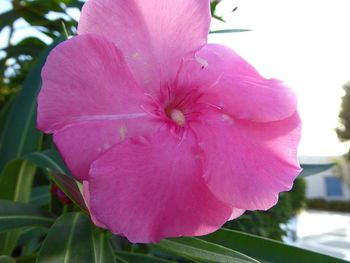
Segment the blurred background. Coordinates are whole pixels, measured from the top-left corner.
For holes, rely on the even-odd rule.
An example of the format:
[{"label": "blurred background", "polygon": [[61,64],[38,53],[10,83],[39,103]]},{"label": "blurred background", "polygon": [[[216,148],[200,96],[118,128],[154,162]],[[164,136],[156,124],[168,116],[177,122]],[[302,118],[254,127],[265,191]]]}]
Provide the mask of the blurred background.
[{"label": "blurred background", "polygon": [[[224,0],[211,2],[213,18],[209,42],[221,43],[231,47],[252,64],[265,76],[282,79],[297,93],[299,100],[299,110],[303,123],[302,141],[299,150],[299,155],[304,171],[296,181],[292,191],[281,194],[279,204],[267,212],[248,212],[238,219],[227,223],[227,227],[271,238],[348,260],[350,259],[350,168],[348,155],[350,135],[350,84],[346,84],[350,79],[350,22],[349,18],[350,1],[310,0],[306,1],[292,0],[277,1],[263,0]],[[0,0],[0,117],[5,116],[13,97],[22,87],[22,83],[42,50],[60,36],[74,35],[82,6],[85,1],[69,0]],[[5,124],[0,121],[0,128]]]}]

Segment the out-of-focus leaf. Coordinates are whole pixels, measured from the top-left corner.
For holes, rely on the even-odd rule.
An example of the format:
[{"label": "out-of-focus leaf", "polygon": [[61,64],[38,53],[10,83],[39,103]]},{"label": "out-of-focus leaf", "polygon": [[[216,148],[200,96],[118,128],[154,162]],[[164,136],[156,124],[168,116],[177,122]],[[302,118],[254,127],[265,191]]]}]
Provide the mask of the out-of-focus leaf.
[{"label": "out-of-focus leaf", "polygon": [[4,255],[0,255],[0,263],[16,263],[14,259],[12,257]]},{"label": "out-of-focus leaf", "polygon": [[88,208],[87,208],[84,200],[77,184],[78,182],[74,179],[72,177],[68,176],[69,172],[63,162],[61,158],[57,152],[53,150],[48,150],[41,152],[36,152],[26,155],[25,158],[36,164],[41,168],[45,170],[47,169],[51,170],[51,177],[53,180],[59,187],[74,203],[80,207],[83,211],[88,212]]},{"label": "out-of-focus leaf", "polygon": [[[29,202],[31,191],[32,184],[36,169],[35,165],[27,161],[19,160],[15,160],[7,164],[0,175],[0,199],[9,200],[19,202]],[[12,231],[0,235],[0,254],[11,254],[12,250],[14,249],[20,233],[17,231]]]},{"label": "out-of-focus leaf", "polygon": [[313,175],[319,173],[320,173],[329,169],[335,165],[334,163],[331,163],[327,164],[301,164],[302,169],[303,169],[300,175],[298,176],[304,176],[302,177]]},{"label": "out-of-focus leaf", "polygon": [[106,237],[105,232],[105,231],[99,229],[95,229],[95,231],[93,231],[92,236],[93,245],[95,262],[104,263],[112,263],[116,261],[113,254],[113,251]]},{"label": "out-of-focus leaf", "polygon": [[0,172],[8,161],[22,157],[23,155],[40,149],[42,138],[42,133],[39,132],[36,127],[36,98],[41,85],[41,70],[43,65],[50,50],[58,44],[61,40],[57,41],[51,45],[40,54],[35,65],[26,78],[23,84],[22,90],[17,95],[14,99],[13,104],[10,110],[7,120],[3,129],[3,135],[0,142]]},{"label": "out-of-focus leaf", "polygon": [[245,263],[256,263],[260,262],[252,258],[241,253],[226,247],[201,240],[196,238],[187,237],[185,238],[170,239],[162,240],[159,244],[153,245],[156,248],[162,249],[171,253],[182,256],[188,258],[192,258],[196,260],[200,260],[202,262],[213,262],[218,263],[222,262],[224,263],[228,262]]},{"label": "out-of-focus leaf", "polygon": [[54,172],[66,175],[70,177],[72,177],[70,173],[64,163],[61,157],[57,151],[55,150],[49,149],[51,150],[47,150],[40,152],[33,152],[25,156],[24,158],[34,163],[41,168],[45,170],[49,169]]},{"label": "out-of-focus leaf", "polygon": [[25,256],[18,258],[15,259],[16,263],[35,263],[36,261],[36,255],[28,255],[30,256]]},{"label": "out-of-focus leaf", "polygon": [[32,189],[32,195],[31,193],[30,203],[37,206],[40,206],[48,204],[49,200],[49,193],[50,189],[49,186],[40,186]]},{"label": "out-of-focus leaf", "polygon": [[8,26],[12,24],[18,17],[19,19],[18,15],[14,9],[7,11],[1,14],[0,15],[0,31],[6,26]]},{"label": "out-of-focus leaf", "polygon": [[262,261],[272,263],[308,263],[312,262],[323,263],[346,263],[346,261],[299,248],[287,245],[280,242],[267,239],[241,232],[225,229],[221,229],[209,235],[201,237],[200,239],[213,243],[235,250]]},{"label": "out-of-focus leaf", "polygon": [[94,253],[91,237],[92,234],[90,221],[88,217],[81,213],[67,213],[58,218],[49,231],[47,236],[44,241],[38,256],[37,263],[73,263],[82,262],[86,263],[95,262]]},{"label": "out-of-focus leaf", "polygon": [[171,261],[163,259],[148,255],[137,253],[123,252],[119,252],[119,251],[115,253],[116,258],[122,261],[122,262],[131,263],[172,263],[175,261]]},{"label": "out-of-focus leaf", "polygon": [[8,114],[10,110],[12,104],[12,100],[10,100],[1,108],[0,115],[0,150],[2,146],[1,144],[3,141],[2,137],[4,136],[4,132],[3,132],[5,125],[6,122],[8,118]]},{"label": "out-of-focus leaf", "polygon": [[0,232],[26,227],[36,226],[39,227],[49,227],[53,224],[54,220],[53,216],[51,214],[44,210],[28,204],[26,204],[4,200],[0,200]]},{"label": "out-of-focus leaf", "polygon": [[83,6],[85,2],[83,1],[71,0],[69,1],[65,1],[67,2],[66,5],[68,7],[82,9]]},{"label": "out-of-focus leaf", "polygon": [[77,184],[77,181],[72,178],[62,174],[55,173],[51,173],[51,176],[53,180],[66,195],[79,207],[85,212],[88,213],[88,208],[87,208],[83,197]]},{"label": "out-of-focus leaf", "polygon": [[221,30],[215,30],[208,32],[211,34],[216,34],[229,33],[233,33],[248,32],[252,30],[249,29],[225,29]]},{"label": "out-of-focus leaf", "polygon": [[18,43],[14,46],[10,46],[4,49],[1,50],[5,52],[6,52],[6,57],[8,58],[13,57],[17,57],[21,55],[25,55],[36,56],[46,47],[46,44],[41,40],[35,37],[29,37],[24,39]]}]

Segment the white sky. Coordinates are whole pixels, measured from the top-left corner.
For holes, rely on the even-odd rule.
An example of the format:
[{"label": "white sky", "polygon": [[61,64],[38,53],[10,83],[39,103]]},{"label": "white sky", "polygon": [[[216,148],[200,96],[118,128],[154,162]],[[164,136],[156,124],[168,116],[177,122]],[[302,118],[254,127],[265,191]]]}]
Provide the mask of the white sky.
[{"label": "white sky", "polygon": [[[344,153],[348,150],[348,145],[340,144],[335,134],[334,129],[337,125],[340,98],[343,94],[341,87],[350,77],[350,0],[344,0],[227,0],[223,0],[218,7],[218,13],[223,15],[227,23],[213,21],[211,29],[236,28],[242,28],[251,29],[251,32],[228,34],[214,34],[210,36],[210,42],[221,43],[232,47],[259,70],[264,76],[282,79],[299,95],[299,110],[303,123],[302,141],[299,150],[299,155],[336,155]],[[19,21],[17,27],[23,28],[15,36],[14,41],[31,34],[41,35],[27,27],[25,21]],[[8,0],[1,0],[0,13],[10,5]],[[1,32],[0,37],[0,47],[3,47],[7,32]],[[232,13],[232,9],[237,5],[238,9]]]},{"label": "white sky", "polygon": [[[299,102],[299,110],[303,123],[302,141],[299,150],[299,155],[337,155],[347,152],[348,146],[338,142],[334,129],[337,125],[340,98],[343,94],[342,86],[350,77],[350,0],[344,0],[256,0],[223,0],[219,7],[219,11],[227,21],[227,24],[213,23],[213,28],[218,29],[223,27],[230,28],[245,28],[254,30],[250,32],[220,35],[212,35],[211,42],[220,42],[232,47],[251,63],[266,77],[275,77],[284,80],[298,94]],[[233,14],[231,11],[235,6],[239,7]]]}]

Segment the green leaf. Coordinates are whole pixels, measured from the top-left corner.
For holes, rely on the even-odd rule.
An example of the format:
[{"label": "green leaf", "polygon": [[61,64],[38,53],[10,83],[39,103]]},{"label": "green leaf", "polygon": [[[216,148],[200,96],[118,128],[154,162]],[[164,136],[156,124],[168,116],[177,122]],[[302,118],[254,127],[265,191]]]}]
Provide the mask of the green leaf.
[{"label": "green leaf", "polygon": [[196,238],[188,237],[185,238],[169,239],[161,241],[158,245],[152,245],[157,248],[165,250],[174,254],[179,255],[184,257],[196,259],[205,262],[214,262],[218,263],[222,262],[251,263],[255,263],[260,262],[234,250]]},{"label": "green leaf", "polygon": [[28,161],[19,160],[15,160],[8,163],[1,173],[0,176],[0,199],[10,200],[22,202],[28,202],[30,198],[32,184],[36,168],[36,166]]},{"label": "green leaf", "polygon": [[308,263],[312,262],[323,263],[346,263],[346,261],[321,254],[314,252],[291,246],[289,246],[280,242],[264,238],[241,232],[226,229],[222,229],[201,238],[203,240],[217,244],[218,244],[227,248],[236,250],[249,256],[265,262],[276,263]]},{"label": "green leaf", "polygon": [[28,55],[33,56],[35,57],[39,55],[42,50],[46,47],[46,44],[38,38],[34,37],[29,37],[22,40],[14,46],[10,46],[1,50],[2,51],[6,52],[6,58],[17,57],[21,55]]},{"label": "green leaf", "polygon": [[56,173],[52,173],[51,176],[53,180],[66,195],[81,209],[85,212],[88,213],[88,209],[85,203],[85,201],[82,195],[78,186],[78,182],[74,179],[65,175],[60,174]]},{"label": "green leaf", "polygon": [[14,99],[7,119],[3,129],[3,136],[1,136],[0,140],[0,172],[6,164],[6,163],[13,159],[17,159],[30,152],[37,151],[40,147],[42,139],[42,133],[37,130],[36,125],[36,102],[37,95],[41,86],[41,70],[49,51],[57,45],[62,40],[57,40],[56,42],[44,50],[37,59],[37,61],[25,80],[21,91],[17,95]]},{"label": "green leaf", "polygon": [[14,9],[10,10],[1,14],[0,15],[0,31],[6,26],[8,26],[12,24],[17,18],[19,18],[17,13]]},{"label": "green leaf", "polygon": [[50,227],[54,221],[54,219],[52,215],[46,211],[31,205],[22,203],[9,201],[5,200],[0,200],[0,232],[26,227],[30,227],[34,226],[39,227]]},{"label": "green leaf", "polygon": [[91,238],[92,233],[91,230],[91,226],[89,218],[85,215],[81,213],[67,213],[58,218],[49,231],[47,236],[45,239],[41,248],[37,259],[37,263],[70,263],[85,262],[83,263],[95,262],[93,246]]},{"label": "green leaf", "polygon": [[222,30],[215,30],[208,32],[211,34],[216,34],[229,33],[233,33],[248,32],[252,30],[249,29],[226,29]]},{"label": "green leaf", "polygon": [[119,251],[115,253],[117,259],[121,260],[122,262],[133,263],[170,263],[175,262],[163,259],[148,255],[138,253],[122,252]]},{"label": "green leaf", "polygon": [[[19,160],[15,160],[7,164],[0,175],[0,199],[9,200],[19,202],[29,202],[31,191],[32,183],[34,178],[36,167],[31,163],[27,161]],[[18,231],[13,231],[0,235],[0,254],[11,254],[16,245],[16,243],[20,234]]]},{"label": "green leaf", "polygon": [[36,255],[30,255],[26,256],[18,258],[15,259],[16,263],[35,263],[36,261]]},{"label": "green leaf", "polygon": [[308,176],[313,175],[319,173],[320,173],[329,169],[335,165],[334,163],[330,163],[328,164],[301,164],[301,166],[303,169],[300,175],[298,176]]},{"label": "green leaf", "polygon": [[114,259],[113,251],[106,237],[106,232],[102,230],[96,228],[93,232],[92,236],[94,253],[95,262],[104,263],[111,263],[115,262],[115,257]]},{"label": "green leaf", "polygon": [[50,187],[46,185],[45,186],[41,186],[33,188],[30,200],[30,203],[37,206],[42,206],[48,204],[49,200],[49,197]]},{"label": "green leaf", "polygon": [[14,259],[12,257],[3,255],[1,256],[0,254],[0,263],[16,263]]},{"label": "green leaf", "polygon": [[25,159],[31,161],[44,170],[49,169],[55,172],[66,175],[72,177],[69,172],[62,159],[58,152],[55,150],[49,149],[51,150],[47,150],[40,152],[33,152],[24,156]]},{"label": "green leaf", "polygon": [[67,196],[78,206],[85,212],[88,212],[88,208],[87,208],[83,197],[78,186],[78,182],[70,176],[70,174],[57,151],[53,150],[47,150],[42,152],[37,152],[31,153],[25,156],[25,159],[30,161],[36,164],[44,170],[48,169],[54,171],[50,173],[52,179]]}]

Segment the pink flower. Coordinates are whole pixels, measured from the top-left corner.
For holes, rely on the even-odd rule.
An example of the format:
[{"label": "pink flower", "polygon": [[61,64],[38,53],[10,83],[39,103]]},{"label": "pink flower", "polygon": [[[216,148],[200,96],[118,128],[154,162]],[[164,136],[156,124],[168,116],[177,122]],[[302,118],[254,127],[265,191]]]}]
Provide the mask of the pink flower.
[{"label": "pink flower", "polygon": [[204,235],[218,229],[228,220],[238,217],[246,210],[266,210],[277,202],[279,192],[289,190],[300,169],[297,159],[297,147],[300,135],[300,122],[296,109],[296,97],[280,80],[265,79],[251,66],[232,50],[220,45],[206,44],[210,21],[209,0],[129,0],[89,0],[84,6],[78,29],[79,35],[61,44],[50,53],[42,73],[43,86],[38,99],[38,128],[47,133],[53,133],[53,138],[70,170],[78,180],[84,181],[85,193],[94,222],[98,225],[110,229],[113,233],[125,235],[131,242],[156,242],[165,237]]}]

